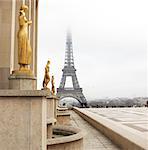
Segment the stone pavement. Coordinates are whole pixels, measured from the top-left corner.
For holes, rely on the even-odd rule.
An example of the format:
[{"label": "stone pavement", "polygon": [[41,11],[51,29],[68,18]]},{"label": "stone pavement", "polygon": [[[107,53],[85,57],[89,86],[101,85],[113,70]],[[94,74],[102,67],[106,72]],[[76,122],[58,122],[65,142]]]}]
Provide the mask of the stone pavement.
[{"label": "stone pavement", "polygon": [[117,123],[119,123],[130,128],[130,129],[135,130],[135,134],[137,132],[139,136],[145,138],[148,132],[148,108],[144,107],[140,108],[114,108],[100,109],[96,109],[90,108],[92,109],[87,109],[88,111],[93,113],[99,116],[101,116],[105,118],[113,121]]},{"label": "stone pavement", "polygon": [[[86,117],[87,116],[92,123],[92,120],[95,120],[95,122],[98,126],[99,124],[102,125],[97,128],[102,131],[107,133],[104,133],[112,139],[112,140],[125,149],[133,149],[140,150],[138,149],[148,150],[148,108],[144,107],[140,107],[142,108],[92,108],[80,109],[76,108],[80,113],[81,114]],[[104,130],[100,129],[102,128],[101,126],[105,127],[104,128]]]},{"label": "stone pavement", "polygon": [[84,138],[84,150],[100,150],[98,149],[103,150],[119,150],[119,148],[115,145],[107,138],[101,133],[93,127],[77,114],[73,111],[71,111],[71,122],[72,126],[74,126],[80,128],[86,132],[86,134]]}]

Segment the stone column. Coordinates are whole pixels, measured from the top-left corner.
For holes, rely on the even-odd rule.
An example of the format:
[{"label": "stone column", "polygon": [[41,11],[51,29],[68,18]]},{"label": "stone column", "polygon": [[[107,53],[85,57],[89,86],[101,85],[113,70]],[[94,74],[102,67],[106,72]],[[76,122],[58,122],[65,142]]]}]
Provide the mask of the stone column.
[{"label": "stone column", "polygon": [[31,21],[32,19],[32,24],[29,31],[29,36],[32,49],[32,60],[31,69],[32,69],[35,76],[37,76],[37,40],[38,28],[37,30],[38,26],[38,0],[25,0],[25,4],[28,5],[29,9],[30,13],[29,11],[28,17]]},{"label": "stone column", "polygon": [[0,36],[1,34],[0,39],[0,89],[8,89],[9,87],[9,82],[8,77],[10,73],[10,62],[11,44],[11,43],[12,23],[12,11],[13,1],[9,0],[0,0]]},{"label": "stone column", "polygon": [[37,75],[37,39],[38,35],[37,37],[38,31],[38,0],[32,0],[31,3],[31,9],[32,7],[31,12],[31,18],[33,22],[32,27],[32,29],[30,33],[31,42],[33,53],[32,58],[33,62],[31,67],[32,67],[33,72],[36,77]]},{"label": "stone column", "polygon": [[51,93],[50,96],[45,97],[47,98],[47,139],[51,139],[53,134],[51,133],[53,132],[52,128],[53,126],[56,122],[55,109],[55,105],[54,107],[56,98],[57,97],[51,96]]}]

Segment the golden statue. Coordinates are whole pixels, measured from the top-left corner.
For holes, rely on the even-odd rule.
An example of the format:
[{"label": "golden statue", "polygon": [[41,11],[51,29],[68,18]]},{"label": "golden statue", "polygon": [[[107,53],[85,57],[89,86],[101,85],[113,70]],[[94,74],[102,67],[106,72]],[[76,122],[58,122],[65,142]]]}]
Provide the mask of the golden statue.
[{"label": "golden statue", "polygon": [[48,59],[45,69],[45,73],[43,83],[43,89],[49,89],[47,86],[50,80],[49,72],[49,68],[50,62]]},{"label": "golden statue", "polygon": [[21,71],[30,69],[27,67],[31,64],[32,52],[32,51],[29,40],[28,39],[28,26],[32,24],[32,20],[28,21],[26,17],[26,13],[28,10],[28,6],[26,5],[22,5],[20,9],[19,15],[18,20],[19,18],[19,29],[17,37],[18,39],[18,64],[20,65],[20,69],[19,70]]},{"label": "golden statue", "polygon": [[52,94],[55,95],[55,85],[54,81],[54,77],[53,75],[51,80],[52,88]]}]

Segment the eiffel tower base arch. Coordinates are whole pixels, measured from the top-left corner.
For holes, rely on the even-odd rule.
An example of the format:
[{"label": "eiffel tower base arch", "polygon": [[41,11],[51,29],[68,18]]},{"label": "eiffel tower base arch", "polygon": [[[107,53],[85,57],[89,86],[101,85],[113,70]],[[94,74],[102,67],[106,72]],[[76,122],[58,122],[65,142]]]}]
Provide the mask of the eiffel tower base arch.
[{"label": "eiffel tower base arch", "polygon": [[77,89],[72,89],[74,90],[69,89],[65,89],[64,87],[64,89],[58,88],[57,91],[57,95],[61,101],[63,98],[70,97],[71,97],[75,99],[80,103],[81,107],[85,107],[84,108],[88,107],[87,104],[87,102],[82,92],[82,89],[81,88]]}]

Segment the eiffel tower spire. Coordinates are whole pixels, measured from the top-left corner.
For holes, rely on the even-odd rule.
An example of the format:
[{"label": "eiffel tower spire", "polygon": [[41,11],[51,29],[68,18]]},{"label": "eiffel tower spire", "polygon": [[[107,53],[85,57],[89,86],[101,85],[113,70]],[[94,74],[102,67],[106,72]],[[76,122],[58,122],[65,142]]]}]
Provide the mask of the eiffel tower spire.
[{"label": "eiffel tower spire", "polygon": [[64,66],[69,66],[67,67],[74,66],[73,50],[72,43],[72,37],[70,32],[71,31],[67,32],[66,48],[65,57],[65,62]]}]

